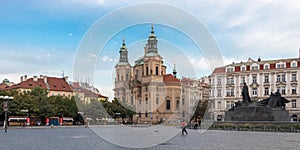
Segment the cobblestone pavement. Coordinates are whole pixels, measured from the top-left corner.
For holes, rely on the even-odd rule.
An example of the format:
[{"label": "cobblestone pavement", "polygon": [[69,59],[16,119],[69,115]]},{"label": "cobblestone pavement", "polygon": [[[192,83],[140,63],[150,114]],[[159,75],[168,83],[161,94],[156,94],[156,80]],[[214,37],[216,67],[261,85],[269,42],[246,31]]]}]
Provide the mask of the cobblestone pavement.
[{"label": "cobblestone pavement", "polygon": [[[299,149],[300,145],[300,133],[266,132],[257,132],[235,131],[216,131],[210,130],[206,131],[196,130],[188,130],[189,134],[182,136],[178,127],[178,134],[167,141],[155,146],[148,148],[142,148],[153,150],[159,149],[166,150],[187,150],[210,149],[216,150],[223,149]],[[38,149],[47,150],[62,149],[83,150],[87,149],[92,150],[114,150],[133,149],[131,148],[124,148],[107,142],[96,134],[89,128],[78,127],[74,128],[60,128],[56,127],[52,128],[17,128],[13,129],[9,128],[7,133],[0,129],[0,150],[33,150]],[[103,130],[113,132],[118,131],[119,127],[103,127]],[[132,138],[126,138],[125,140],[132,142]],[[134,142],[139,142],[136,138]],[[168,127],[173,129],[175,127]]]}]

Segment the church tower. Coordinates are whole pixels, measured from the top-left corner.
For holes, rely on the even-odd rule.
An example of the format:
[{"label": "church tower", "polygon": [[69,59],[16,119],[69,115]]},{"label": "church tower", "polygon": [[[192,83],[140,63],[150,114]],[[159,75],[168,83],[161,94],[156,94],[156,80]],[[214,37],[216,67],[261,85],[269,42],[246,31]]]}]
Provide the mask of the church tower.
[{"label": "church tower", "polygon": [[163,64],[162,58],[159,54],[158,51],[157,42],[157,38],[155,34],[154,27],[152,24],[150,35],[148,37],[147,43],[145,47],[144,48],[145,52],[144,57],[144,66],[143,70],[144,74],[142,76],[152,78],[148,80],[150,81],[159,80],[161,83],[162,81],[162,77],[165,73],[166,72],[166,68]]},{"label": "church tower", "polygon": [[125,43],[125,39],[122,40],[122,45],[119,51],[119,61],[117,65],[115,66],[116,70],[115,86],[114,91],[115,94],[114,95],[119,101],[128,102],[128,100],[130,96],[129,84],[131,77],[131,66],[129,62],[128,61],[128,51]]}]

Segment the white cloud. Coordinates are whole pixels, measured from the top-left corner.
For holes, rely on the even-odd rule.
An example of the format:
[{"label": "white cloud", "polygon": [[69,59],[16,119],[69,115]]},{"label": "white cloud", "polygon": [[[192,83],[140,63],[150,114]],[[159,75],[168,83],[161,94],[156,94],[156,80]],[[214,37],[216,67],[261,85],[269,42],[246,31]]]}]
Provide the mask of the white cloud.
[{"label": "white cloud", "polygon": [[190,60],[190,63],[193,65],[194,69],[199,70],[209,70],[210,69],[208,64],[205,58],[203,57],[199,58],[201,59],[196,59],[194,58]]}]

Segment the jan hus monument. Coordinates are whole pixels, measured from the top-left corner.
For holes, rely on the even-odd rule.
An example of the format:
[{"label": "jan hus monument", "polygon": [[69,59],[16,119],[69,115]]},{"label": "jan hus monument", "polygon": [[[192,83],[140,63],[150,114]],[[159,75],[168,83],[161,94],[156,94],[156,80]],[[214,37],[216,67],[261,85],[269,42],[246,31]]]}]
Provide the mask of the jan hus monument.
[{"label": "jan hus monument", "polygon": [[290,101],[283,97],[282,97],[279,91],[270,94],[269,98],[267,98],[257,102],[252,101],[250,98],[248,91],[248,86],[244,83],[242,91],[242,97],[243,97],[242,101],[235,102],[235,105],[226,112],[225,113],[225,121],[289,121],[289,114],[287,110],[285,109],[285,105]]}]

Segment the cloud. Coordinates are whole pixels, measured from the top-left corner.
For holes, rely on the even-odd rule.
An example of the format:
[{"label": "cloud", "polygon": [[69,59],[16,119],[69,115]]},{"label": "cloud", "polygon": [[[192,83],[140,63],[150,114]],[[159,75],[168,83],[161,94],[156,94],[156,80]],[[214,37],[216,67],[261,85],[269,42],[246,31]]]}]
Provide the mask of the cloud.
[{"label": "cloud", "polygon": [[194,58],[190,60],[190,63],[193,65],[194,69],[199,70],[209,70],[210,69],[208,64],[207,63],[206,59],[203,57],[199,58],[201,59],[196,59]]},{"label": "cloud", "polygon": [[240,54],[251,57],[255,57],[259,56],[273,58],[280,58],[283,54],[287,57],[292,57],[296,55],[298,51],[300,38],[300,5],[299,1],[274,1],[270,0],[264,1],[260,1],[256,0],[252,1],[239,1],[235,0],[225,1],[202,1],[188,0],[185,4],[175,0],[176,5],[182,4],[179,6],[190,12],[209,28],[212,33],[219,44],[222,52],[226,57],[232,57],[239,58]]}]

